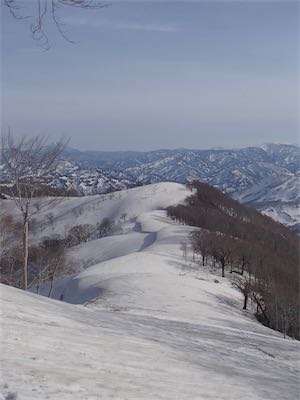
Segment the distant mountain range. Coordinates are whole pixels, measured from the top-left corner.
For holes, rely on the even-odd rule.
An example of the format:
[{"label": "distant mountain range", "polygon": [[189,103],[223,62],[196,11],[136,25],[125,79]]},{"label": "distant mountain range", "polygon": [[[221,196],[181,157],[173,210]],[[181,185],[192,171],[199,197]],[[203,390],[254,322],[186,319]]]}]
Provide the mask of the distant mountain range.
[{"label": "distant mountain range", "polygon": [[[160,150],[145,152],[119,152],[81,151],[69,148],[64,151],[63,158],[55,174],[49,178],[49,185],[69,189],[74,189],[84,195],[100,193],[141,185],[166,181],[183,183],[193,180],[199,180],[215,186],[243,203],[254,207],[288,226],[295,231],[300,232],[300,220],[299,205],[300,149],[298,145],[277,144],[270,143],[257,147],[251,147],[239,149],[228,149],[192,150],[188,149]],[[4,179],[4,171],[0,169],[0,179]]]}]

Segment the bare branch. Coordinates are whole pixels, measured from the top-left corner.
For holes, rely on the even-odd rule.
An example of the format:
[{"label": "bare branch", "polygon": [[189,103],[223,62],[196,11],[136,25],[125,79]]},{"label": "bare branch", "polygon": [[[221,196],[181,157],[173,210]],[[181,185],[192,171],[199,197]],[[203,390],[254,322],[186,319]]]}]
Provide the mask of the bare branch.
[{"label": "bare branch", "polygon": [[31,15],[23,15],[19,0],[3,0],[4,4],[15,19],[20,19],[31,18],[32,20],[30,27],[33,39],[38,42],[41,47],[45,50],[50,50],[50,45],[48,35],[44,27],[47,19],[53,22],[58,32],[64,39],[70,43],[76,43],[66,35],[63,21],[61,21],[58,14],[58,10],[65,7],[69,7],[85,9],[94,9],[92,10],[101,9],[106,7],[110,4],[94,0],[35,0],[35,4],[34,11],[32,11]]},{"label": "bare branch", "polygon": [[24,276],[23,287],[27,290],[28,246],[28,237],[29,223],[33,216],[42,209],[40,207],[32,208],[32,202],[44,178],[56,167],[56,163],[68,140],[62,139],[56,143],[49,145],[47,143],[47,138],[38,136],[31,138],[24,137],[18,140],[14,139],[10,131],[6,134],[3,134],[1,138],[1,161],[8,177],[8,180],[11,186],[11,195],[22,215],[23,229]]}]

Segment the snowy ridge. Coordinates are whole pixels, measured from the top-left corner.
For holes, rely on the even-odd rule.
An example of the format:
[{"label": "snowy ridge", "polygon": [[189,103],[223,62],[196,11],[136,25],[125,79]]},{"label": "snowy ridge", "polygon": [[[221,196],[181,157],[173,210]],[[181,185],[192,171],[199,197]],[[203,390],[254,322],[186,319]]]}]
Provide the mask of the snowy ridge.
[{"label": "snowy ridge", "polygon": [[[55,287],[56,299],[63,295],[63,301],[55,301],[1,285],[1,341],[3,345],[0,364],[4,366],[0,391],[4,400],[8,394],[18,393],[18,400],[35,400],[39,399],[68,400],[124,399],[137,400],[169,399],[198,400],[215,399],[234,400],[295,399],[299,393],[299,342],[283,338],[281,334],[259,324],[250,312],[242,310],[242,296],[226,278],[221,278],[218,270],[198,266],[192,262],[190,254],[185,260],[182,253],[182,243],[188,241],[188,234],[193,228],[173,223],[166,215],[164,208],[182,201],[190,193],[182,184],[161,183],[120,192],[116,198],[98,196],[66,199],[55,207],[54,230],[61,231],[70,223],[88,222],[104,216],[118,220],[123,213],[127,213],[126,220],[120,220],[118,234],[74,247],[68,255],[78,261],[78,273],[60,280]],[[53,228],[44,226],[42,234]]]}]

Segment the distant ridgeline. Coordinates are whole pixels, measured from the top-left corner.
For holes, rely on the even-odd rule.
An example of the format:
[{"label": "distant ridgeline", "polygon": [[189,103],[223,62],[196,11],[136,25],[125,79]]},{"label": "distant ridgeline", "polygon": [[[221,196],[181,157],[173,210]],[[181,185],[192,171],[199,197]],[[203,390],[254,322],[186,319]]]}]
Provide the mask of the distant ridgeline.
[{"label": "distant ridgeline", "polygon": [[[37,182],[35,196],[38,197],[48,196],[53,197],[51,196],[66,197],[75,197],[79,196],[78,192],[76,190],[69,188],[71,189],[65,189],[61,187],[55,187],[49,186],[45,184],[40,183],[39,185]],[[5,199],[9,198],[14,195],[17,195],[17,189],[13,186],[5,184],[0,184],[0,199]],[[26,194],[23,192],[20,193],[23,197]]]},{"label": "distant ridgeline", "polygon": [[173,219],[202,229],[194,232],[191,238],[193,251],[202,255],[202,264],[206,265],[209,260],[222,269],[222,274],[231,273],[236,287],[243,293],[245,310],[250,299],[257,309],[256,316],[263,324],[296,338],[300,339],[299,302],[299,237],[281,224],[251,208],[245,206],[225,195],[217,189],[206,184],[194,181],[190,184],[190,188],[197,191],[186,200],[184,205],[173,206],[168,208],[168,215]]}]

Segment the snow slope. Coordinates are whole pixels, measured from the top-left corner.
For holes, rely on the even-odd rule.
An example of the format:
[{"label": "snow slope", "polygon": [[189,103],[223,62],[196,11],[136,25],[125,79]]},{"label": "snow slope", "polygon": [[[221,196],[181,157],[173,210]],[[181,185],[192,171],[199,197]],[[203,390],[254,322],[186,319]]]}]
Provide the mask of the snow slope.
[{"label": "snow slope", "polygon": [[[47,208],[37,217],[37,221],[40,225],[42,234],[50,233],[54,231],[63,233],[67,228],[77,224],[84,224],[88,223],[93,224],[99,222],[104,218],[108,218],[118,223],[122,223],[122,232],[132,231],[132,225],[137,217],[143,213],[165,208],[172,204],[177,204],[183,201],[191,193],[184,185],[175,183],[159,183],[151,185],[144,186],[103,195],[96,195],[85,197],[74,197],[64,198],[56,204],[54,208],[51,205]],[[46,216],[50,211],[53,215],[53,224],[51,228],[46,220]],[[121,216],[125,215],[125,221]],[[43,202],[47,202],[46,198]]]},{"label": "snow slope", "polygon": [[[299,342],[289,339],[283,339],[282,335],[259,324],[249,311],[243,311],[241,294],[233,288],[228,280],[219,276],[219,271],[197,266],[189,258],[183,259],[181,247],[192,228],[171,222],[163,209],[169,204],[181,201],[189,194],[183,186],[176,184],[157,184],[121,193],[121,197],[104,201],[95,196],[85,208],[82,199],[65,200],[74,208],[83,207],[83,211],[76,216],[61,202],[55,209],[55,231],[70,222],[71,214],[74,224],[79,220],[90,221],[94,215],[119,218],[126,211],[128,219],[119,224],[122,234],[93,241],[73,249],[73,257],[79,261],[79,274],[56,284],[56,297],[64,296],[64,301],[55,301],[1,285],[1,333],[2,399],[13,399],[13,393],[18,393],[18,400],[72,400],[117,399],[141,400],[178,399],[205,400],[210,399],[247,400],[296,399],[299,394]],[[96,263],[85,268],[87,259]]]},{"label": "snow slope", "polygon": [[18,399],[25,400],[45,399],[64,400],[128,399],[132,400],[151,399],[228,399],[232,400],[273,399],[297,399],[299,392],[299,372],[297,362],[299,347],[297,342],[286,340],[266,330],[260,333],[243,329],[243,322],[237,330],[221,324],[212,325],[207,324],[202,314],[202,320],[189,323],[139,315],[131,315],[120,312],[100,311],[51,300],[10,288],[1,287],[2,305],[2,345],[1,357],[3,368],[1,388],[3,394],[18,393]]},{"label": "snow slope", "polygon": [[242,203],[254,207],[263,213],[269,216],[280,223],[284,224],[297,233],[299,233],[300,210],[299,205],[300,201],[299,176],[292,176],[290,177],[284,177],[281,179],[268,178],[264,179],[258,184],[246,190],[242,190],[241,193],[237,193],[234,197]]}]

